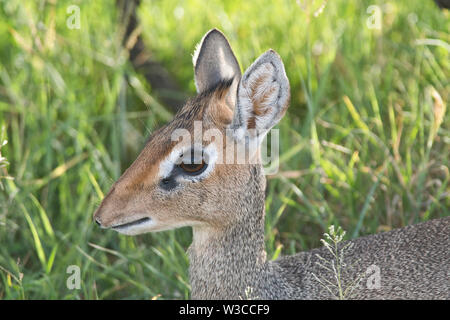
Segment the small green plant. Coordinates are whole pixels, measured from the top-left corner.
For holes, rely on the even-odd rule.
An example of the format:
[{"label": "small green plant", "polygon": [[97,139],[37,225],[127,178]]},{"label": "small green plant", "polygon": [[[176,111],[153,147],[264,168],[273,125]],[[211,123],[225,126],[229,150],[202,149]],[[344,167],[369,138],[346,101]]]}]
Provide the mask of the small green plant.
[{"label": "small green plant", "polygon": [[20,270],[20,258],[19,258],[16,263],[16,273],[18,274],[14,274],[14,272],[11,272],[2,266],[0,264],[0,273],[2,273],[6,274],[6,285],[10,288],[19,292],[19,296],[23,301],[25,298],[25,293],[22,282],[24,275]]},{"label": "small green plant", "polygon": [[11,177],[7,175],[7,174],[6,168],[9,164],[6,157],[2,156],[1,150],[8,142],[6,138],[6,130],[5,126],[1,126],[0,137],[0,189],[3,190],[4,188],[2,181],[2,179],[11,179]]},{"label": "small green plant", "polygon": [[322,268],[332,274],[332,281],[322,276],[319,277],[313,273],[314,278],[335,298],[341,300],[345,300],[351,298],[354,290],[362,279],[364,274],[359,274],[352,282],[345,286],[342,276],[344,268],[352,268],[345,261],[345,253],[354,245],[350,242],[344,245],[339,245],[344,239],[346,232],[339,227],[335,228],[335,225],[330,225],[328,233],[324,233],[324,238],[320,240],[324,246],[332,254],[332,259],[328,260],[317,254],[316,256],[320,259],[316,263]]}]

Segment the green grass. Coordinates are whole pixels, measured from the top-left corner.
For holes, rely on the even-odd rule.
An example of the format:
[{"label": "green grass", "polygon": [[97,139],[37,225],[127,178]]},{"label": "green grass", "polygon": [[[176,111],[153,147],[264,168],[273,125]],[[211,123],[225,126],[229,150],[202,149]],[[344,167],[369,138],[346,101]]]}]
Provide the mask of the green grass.
[{"label": "green grass", "polygon": [[[207,29],[217,27],[226,33],[244,69],[270,46],[283,58],[291,84],[292,102],[288,113],[280,124],[281,160],[279,173],[269,179],[267,190],[267,248],[269,258],[320,246],[319,240],[331,224],[340,225],[352,238],[450,214],[449,183],[450,132],[448,112],[443,114],[449,93],[450,61],[449,57],[450,25],[447,13],[439,11],[432,1],[367,1],[328,1],[321,14],[313,16],[322,0],[302,8],[295,0],[274,2],[269,0],[247,1],[146,1],[139,7],[143,36],[149,48],[174,76],[185,93],[195,94],[190,54]],[[4,126],[6,143],[0,149],[0,198],[0,299],[113,299],[187,298],[189,294],[186,250],[192,238],[189,229],[132,237],[98,229],[92,222],[92,213],[111,184],[136,157],[150,132],[170,119],[170,113],[155,100],[151,88],[132,68],[121,45],[123,30],[118,24],[114,1],[34,1],[0,0],[0,128]],[[382,30],[367,29],[367,6],[378,3],[382,9]],[[81,8],[81,30],[66,28],[66,7],[75,3]],[[66,289],[67,269],[70,265],[80,266],[82,279],[80,291]]]}]

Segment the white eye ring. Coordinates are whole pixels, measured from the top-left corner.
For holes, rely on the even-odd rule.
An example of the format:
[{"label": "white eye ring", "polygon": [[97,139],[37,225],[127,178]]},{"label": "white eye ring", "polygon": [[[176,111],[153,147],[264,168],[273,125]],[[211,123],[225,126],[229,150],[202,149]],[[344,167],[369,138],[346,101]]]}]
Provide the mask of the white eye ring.
[{"label": "white eye ring", "polygon": [[[200,152],[200,156],[203,153],[202,159],[204,159],[208,167],[200,174],[195,176],[178,177],[181,181],[186,180],[198,180],[203,179],[209,175],[214,168],[218,155],[217,150],[214,144],[210,143],[209,145],[203,148],[200,144],[194,144],[194,150],[198,151],[193,154],[199,154],[198,150],[202,150]],[[160,164],[159,176],[161,179],[165,179],[169,177],[171,173],[175,166],[179,165],[188,154],[191,158],[191,146],[183,146],[183,147],[174,149]]]}]

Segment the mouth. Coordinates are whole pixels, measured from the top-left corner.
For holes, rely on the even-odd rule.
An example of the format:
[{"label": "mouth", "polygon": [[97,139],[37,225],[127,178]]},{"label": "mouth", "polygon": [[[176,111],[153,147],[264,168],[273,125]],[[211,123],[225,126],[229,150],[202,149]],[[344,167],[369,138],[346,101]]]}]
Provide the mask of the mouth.
[{"label": "mouth", "polygon": [[152,219],[148,217],[147,217],[123,224],[113,226],[112,229],[116,230],[117,231],[121,231],[127,229],[131,227],[135,227],[147,224],[152,222]]}]

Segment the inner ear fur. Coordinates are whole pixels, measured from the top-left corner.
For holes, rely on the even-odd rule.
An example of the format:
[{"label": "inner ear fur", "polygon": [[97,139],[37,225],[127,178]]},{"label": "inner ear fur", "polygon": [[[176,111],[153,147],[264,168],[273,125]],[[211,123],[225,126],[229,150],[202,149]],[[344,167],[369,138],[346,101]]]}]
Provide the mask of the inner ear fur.
[{"label": "inner ear fur", "polygon": [[264,135],[274,126],[278,123],[285,113],[289,105],[290,95],[290,91],[289,82],[285,72],[284,66],[280,57],[275,51],[269,50],[260,56],[245,72],[240,81],[237,91],[236,107],[230,128],[236,131],[235,136],[241,139],[246,133],[253,136],[252,130],[260,135]]}]

